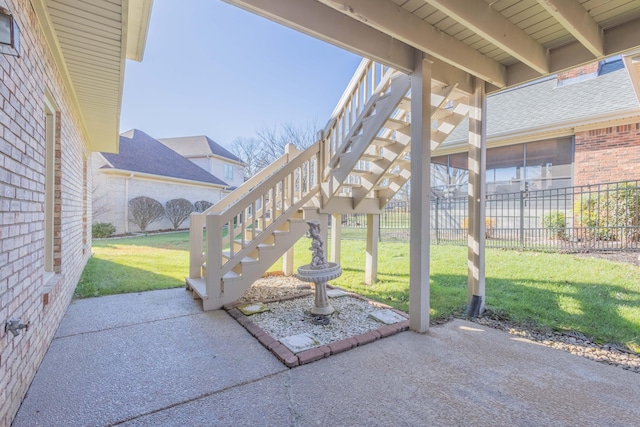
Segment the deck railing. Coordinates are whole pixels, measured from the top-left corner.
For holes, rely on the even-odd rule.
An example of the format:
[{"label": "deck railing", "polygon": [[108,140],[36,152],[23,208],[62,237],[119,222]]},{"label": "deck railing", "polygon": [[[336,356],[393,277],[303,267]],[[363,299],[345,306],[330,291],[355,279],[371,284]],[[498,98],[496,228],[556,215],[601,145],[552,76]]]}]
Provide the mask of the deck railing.
[{"label": "deck railing", "polygon": [[[207,286],[209,293],[210,281],[215,277],[220,278],[230,271],[244,258],[256,250],[259,245],[288,219],[292,213],[303,207],[319,191],[319,142],[301,152],[292,145],[287,146],[285,154],[220,201],[201,214],[191,214],[190,241],[191,250],[190,267],[190,278],[200,278],[202,265],[206,260]],[[207,243],[205,248],[203,235],[206,228]]]}]

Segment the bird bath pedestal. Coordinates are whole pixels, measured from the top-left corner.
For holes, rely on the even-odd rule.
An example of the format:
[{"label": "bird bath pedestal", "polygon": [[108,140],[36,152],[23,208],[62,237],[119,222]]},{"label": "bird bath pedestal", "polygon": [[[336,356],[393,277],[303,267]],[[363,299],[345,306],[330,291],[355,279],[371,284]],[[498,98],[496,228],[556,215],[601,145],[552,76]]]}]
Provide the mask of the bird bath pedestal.
[{"label": "bird bath pedestal", "polygon": [[327,262],[325,256],[323,248],[323,242],[320,233],[320,222],[316,220],[307,221],[312,239],[312,245],[310,250],[313,251],[311,263],[302,266],[298,268],[298,278],[303,281],[315,283],[315,301],[314,306],[310,312],[315,315],[329,315],[333,313],[334,309],[329,303],[326,288],[327,282],[341,276],[342,272],[340,265],[332,262]]}]

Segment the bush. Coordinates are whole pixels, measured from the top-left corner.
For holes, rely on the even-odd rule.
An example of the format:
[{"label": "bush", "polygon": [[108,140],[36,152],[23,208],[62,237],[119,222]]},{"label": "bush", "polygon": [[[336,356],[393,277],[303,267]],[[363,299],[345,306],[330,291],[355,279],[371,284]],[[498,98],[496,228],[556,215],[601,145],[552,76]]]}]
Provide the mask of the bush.
[{"label": "bush", "polygon": [[105,238],[110,236],[115,233],[116,229],[114,225],[110,223],[93,223],[92,226],[92,238]]},{"label": "bush", "polygon": [[194,206],[188,200],[183,198],[169,200],[165,205],[165,213],[166,217],[170,220],[173,226],[174,230],[179,228],[179,227],[190,215],[194,210]]},{"label": "bush", "polygon": [[[492,218],[488,217],[485,217],[485,238],[489,238],[493,237],[493,231],[496,227],[496,220]],[[466,231],[468,231],[469,219],[470,218],[465,218],[463,221],[462,228]]]},{"label": "bush", "polygon": [[201,213],[205,211],[212,206],[214,205],[208,201],[202,200],[194,203],[194,208],[195,212]]},{"label": "bush", "polygon": [[599,240],[612,241],[638,241],[640,235],[640,190],[637,186],[625,183],[608,190],[598,193],[586,195],[574,205],[575,220],[578,225],[586,228],[585,237]]},{"label": "bush", "polygon": [[543,216],[542,221],[544,229],[545,228],[547,237],[553,239],[564,239],[566,236],[566,217],[563,212],[555,211],[551,211]]},{"label": "bush", "polygon": [[145,232],[149,224],[161,220],[165,215],[165,210],[161,203],[154,199],[145,196],[142,196],[129,200],[129,221],[132,222],[139,227],[142,232]]}]

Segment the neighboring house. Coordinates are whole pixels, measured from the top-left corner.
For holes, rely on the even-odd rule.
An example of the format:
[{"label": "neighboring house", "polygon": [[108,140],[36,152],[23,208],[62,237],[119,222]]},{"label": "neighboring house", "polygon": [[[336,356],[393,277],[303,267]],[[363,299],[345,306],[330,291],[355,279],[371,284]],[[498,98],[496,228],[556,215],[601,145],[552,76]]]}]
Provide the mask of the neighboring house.
[{"label": "neighboring house", "polygon": [[181,155],[207,171],[213,175],[222,179],[232,187],[237,187],[243,183],[244,169],[245,165],[239,158],[223,147],[206,136],[190,136],[192,137],[160,138],[159,141]]},{"label": "neighboring house", "polygon": [[[51,342],[69,303],[91,251],[91,151],[116,151],[118,147],[118,131],[125,58],[141,60],[145,43],[151,1],[93,0],[89,2],[74,2],[70,7],[66,2],[38,0],[9,0],[3,3],[19,27],[20,56],[8,56],[3,43],[0,52],[0,401],[0,426],[10,425]],[[15,326],[28,325],[28,329],[18,329],[19,336],[4,329],[11,319]],[[8,16],[2,9],[2,37],[6,34],[4,25]]]},{"label": "neighboring house", "polygon": [[[640,104],[635,92],[630,74],[636,70],[627,70],[622,59],[614,59],[598,62],[551,77],[504,91],[487,97],[487,193],[513,192],[528,189],[543,189],[640,179]],[[438,195],[466,195],[468,123],[466,119],[432,156],[432,184]]]},{"label": "neighboring house", "polygon": [[[119,154],[103,153],[94,153],[93,166],[93,202],[94,222],[107,222],[115,225],[117,234],[140,231],[138,227],[128,220],[128,201],[139,196],[148,196],[164,204],[171,199],[184,198],[193,203],[200,201],[217,202],[226,194],[225,189],[230,186],[222,180],[204,170],[142,131],[134,129],[120,135]],[[165,218],[150,225],[146,231],[172,229],[172,224]],[[188,219],[179,227],[188,229]]]}]

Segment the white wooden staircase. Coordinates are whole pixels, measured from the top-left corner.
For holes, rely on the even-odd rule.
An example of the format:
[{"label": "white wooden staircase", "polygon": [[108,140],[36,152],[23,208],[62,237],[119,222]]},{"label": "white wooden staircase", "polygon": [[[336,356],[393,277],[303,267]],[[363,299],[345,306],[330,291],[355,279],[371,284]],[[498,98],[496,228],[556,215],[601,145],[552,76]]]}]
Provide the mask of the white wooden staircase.
[{"label": "white wooden staircase", "polygon": [[[284,155],[202,214],[192,214],[190,230],[190,273],[186,280],[188,289],[201,299],[205,310],[217,309],[237,299],[307,232],[308,227],[305,221],[318,218],[319,213],[378,213],[410,178],[410,77],[370,60],[363,60],[353,77],[327,125],[320,135],[319,141],[302,152],[289,145]],[[454,87],[433,83],[432,88],[432,150],[439,146],[468,113],[468,97]]]}]

